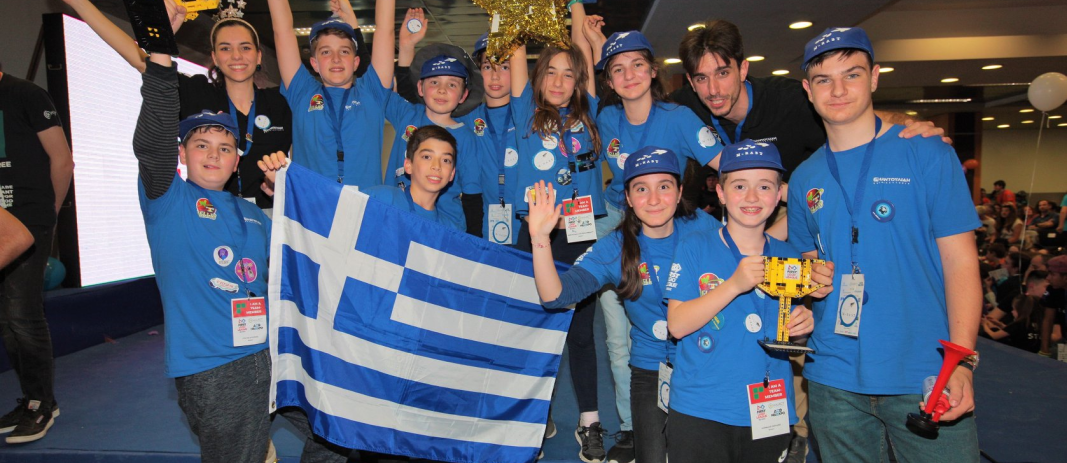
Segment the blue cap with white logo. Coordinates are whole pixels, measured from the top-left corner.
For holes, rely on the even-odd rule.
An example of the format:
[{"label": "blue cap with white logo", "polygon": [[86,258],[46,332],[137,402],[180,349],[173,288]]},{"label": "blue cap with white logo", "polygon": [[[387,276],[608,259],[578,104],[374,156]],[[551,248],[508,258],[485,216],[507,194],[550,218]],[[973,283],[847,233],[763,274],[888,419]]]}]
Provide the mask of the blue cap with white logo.
[{"label": "blue cap with white logo", "polygon": [[748,169],[771,169],[785,172],[779,152],[775,145],[771,143],[755,142],[749,138],[740,142],[726,146],[722,151],[720,156],[719,173],[725,173]]},{"label": "blue cap with white logo", "polygon": [[639,32],[635,30],[624,32],[617,32],[611,35],[602,47],[602,58],[596,63],[595,70],[602,70],[610,58],[617,54],[630,51],[647,50],[654,55],[654,51],[649,41]]},{"label": "blue cap with white logo", "polygon": [[476,55],[480,52],[488,48],[488,38],[489,34],[488,32],[480,36],[475,45],[474,50],[474,55]]},{"label": "blue cap with white logo", "polygon": [[230,114],[226,113],[216,113],[206,110],[200,113],[192,115],[179,122],[179,138],[183,143],[190,132],[197,128],[207,126],[220,126],[232,135],[236,141],[240,139],[236,125]]},{"label": "blue cap with white logo", "polygon": [[323,30],[330,29],[335,29],[345,33],[353,40],[358,50],[358,43],[356,39],[356,34],[354,28],[342,19],[334,17],[326,20],[315,23],[312,27],[309,37],[309,41],[314,41]]},{"label": "blue cap with white logo", "polygon": [[421,68],[420,75],[420,79],[439,76],[453,76],[465,79],[469,77],[468,71],[464,65],[459,59],[443,54],[434,57],[424,62]]},{"label": "blue cap with white logo", "polygon": [[809,62],[816,57],[826,52],[841,49],[857,49],[866,52],[874,60],[873,47],[865,31],[861,28],[836,27],[826,29],[819,35],[812,39],[806,44],[802,69],[807,70]]},{"label": "blue cap with white logo", "polygon": [[646,146],[630,154],[625,161],[623,175],[624,183],[628,183],[631,180],[639,176],[657,173],[667,173],[681,176],[682,174],[677,154],[670,149],[653,146]]}]

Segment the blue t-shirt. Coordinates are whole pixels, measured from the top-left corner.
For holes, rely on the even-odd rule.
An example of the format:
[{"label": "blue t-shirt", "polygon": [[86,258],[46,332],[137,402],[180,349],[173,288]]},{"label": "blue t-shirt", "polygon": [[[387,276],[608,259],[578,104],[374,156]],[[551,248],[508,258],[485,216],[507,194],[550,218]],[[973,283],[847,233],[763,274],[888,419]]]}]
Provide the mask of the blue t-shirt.
[{"label": "blue t-shirt", "polygon": [[[770,381],[783,379],[786,387],[790,425],[797,423],[794,402],[792,372],[787,354],[769,353],[758,344],[759,340],[776,337],[778,301],[756,288],[737,297],[703,327],[679,340],[671,383],[670,408],[685,414],[734,426],[751,426],[747,385],[762,383],[768,372]],[[697,232],[683,236],[677,248],[666,291],[667,298],[680,301],[688,301],[704,295],[732,276],[739,262],[717,232],[712,234]],[[768,237],[769,256],[790,258],[799,257],[799,253],[786,243]],[[746,318],[759,317],[760,327],[755,333],[746,328]]]},{"label": "blue t-shirt", "polygon": [[[923,379],[938,372],[942,362],[938,339],[949,339],[944,274],[936,239],[972,231],[980,226],[959,161],[952,147],[935,138],[899,139],[902,126],[894,126],[877,139],[865,191],[857,213],[859,233],[856,260],[864,276],[866,300],[862,308],[858,339],[834,333],[841,278],[850,269],[851,221],[840,188],[829,172],[825,145],[797,168],[790,180],[788,218],[790,243],[802,252],[817,250],[819,257],[836,263],[835,291],[813,306],[815,326],[808,345],[815,349],[804,366],[805,377],[826,385],[860,394],[919,394]],[[836,154],[842,184],[853,199],[861,164],[867,144]]]},{"label": "blue t-shirt", "polygon": [[[549,134],[531,133],[533,118],[536,109],[531,86],[527,83],[521,97],[513,97],[510,104],[518,133],[517,187],[513,191],[519,195],[513,199],[518,215],[525,216],[528,212],[528,198],[525,192],[540,180],[553,185],[557,193],[557,205],[572,197],[576,188],[578,196],[591,195],[595,217],[605,215],[601,160],[594,150],[588,129],[582,123],[564,134],[561,141],[561,133]],[[595,96],[586,95],[591,114],[596,114],[599,101]],[[560,149],[562,143],[567,143],[565,156]]]},{"label": "blue t-shirt", "polygon": [[[509,105],[489,109],[483,102],[471,112],[457,119],[473,129],[479,152],[481,175],[480,179],[483,204],[483,225],[482,236],[489,239],[488,220],[488,207],[493,204],[499,204],[502,200],[506,203],[522,194],[514,191],[518,184],[516,167],[518,160],[517,142],[515,125]],[[518,232],[520,223],[515,212],[515,204],[512,203],[512,242],[515,242],[514,235]],[[503,183],[499,180],[503,174]]]},{"label": "blue t-shirt", "polygon": [[622,208],[625,204],[623,177],[625,161],[629,154],[646,146],[656,146],[671,149],[678,155],[681,166],[685,166],[687,159],[691,159],[704,166],[717,157],[723,148],[716,138],[712,130],[703,123],[690,109],[673,103],[655,102],[645,123],[637,126],[630,124],[621,105],[606,106],[596,119],[600,137],[605,141],[602,148],[602,155],[614,176],[607,188],[605,199],[615,207]]},{"label": "blue t-shirt", "polygon": [[[138,180],[138,193],[153,264],[165,314],[165,372],[168,377],[180,377],[209,370],[267,348],[267,343],[234,348],[231,300],[251,295],[267,297],[267,258],[270,239],[271,221],[258,207],[225,191],[206,190],[175,175],[167,193],[155,199],[148,199],[142,183]],[[252,259],[243,267],[239,267],[243,259]]]},{"label": "blue t-shirt", "polygon": [[[326,88],[308,72],[304,66],[300,66],[288,87],[282,86],[281,91],[288,101],[293,117],[293,137],[292,160],[332,179],[337,179],[339,172],[337,134],[328,111],[337,110],[344,99],[345,88]],[[339,110],[333,113],[340,121],[344,155],[343,170],[343,183],[363,188],[382,184],[381,173],[381,157],[386,97],[394,93],[390,89],[382,86],[375,69],[371,66],[364,75],[354,83],[348,99],[344,103],[343,119]]]},{"label": "blue t-shirt", "polygon": [[[454,219],[442,213],[439,209],[427,210],[414,203],[409,191],[397,187],[386,185],[381,185],[362,190],[373,199],[383,202],[403,211],[407,211],[430,221],[453,228],[461,232],[465,232],[465,223]],[[440,202],[440,196],[437,201]]]},{"label": "blue t-shirt", "polygon": [[[643,262],[639,266],[643,287],[640,297],[635,301],[627,299],[622,301],[631,324],[630,336],[631,340],[630,365],[647,370],[657,370],[660,363],[669,357],[673,362],[675,348],[673,342],[669,342],[666,319],[667,310],[664,295],[668,272],[680,237],[698,230],[708,236],[723,225],[699,209],[693,219],[674,220],[675,231],[670,237],[655,239],[639,234],[638,238]],[[576,260],[575,265],[587,271],[595,277],[600,286],[608,284],[621,285],[621,272],[622,236],[620,232],[614,231],[598,241]]]},{"label": "blue t-shirt", "polygon": [[[479,158],[479,153],[473,132],[468,125],[461,123],[451,127],[443,127],[456,138],[456,174],[454,180],[442,190],[437,202],[437,206],[441,213],[451,220],[466,224],[460,194],[477,194],[481,192]],[[427,125],[435,125],[426,114],[426,106],[422,104],[412,104],[396,93],[389,92],[385,112],[386,118],[393,126],[396,132],[386,173],[386,185],[407,187],[410,181],[403,168],[409,136],[418,128]]]}]

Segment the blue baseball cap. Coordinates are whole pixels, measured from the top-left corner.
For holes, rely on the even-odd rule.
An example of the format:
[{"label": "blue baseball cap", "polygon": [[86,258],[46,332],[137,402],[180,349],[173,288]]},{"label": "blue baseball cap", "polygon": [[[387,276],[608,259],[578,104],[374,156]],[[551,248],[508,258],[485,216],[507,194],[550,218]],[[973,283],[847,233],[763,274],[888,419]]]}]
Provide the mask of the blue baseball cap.
[{"label": "blue baseball cap", "polygon": [[419,80],[431,77],[442,76],[454,76],[462,78],[466,80],[469,76],[468,71],[463,62],[456,58],[443,54],[434,57],[424,62],[421,68]]},{"label": "blue baseball cap", "polygon": [[748,169],[771,169],[785,172],[778,149],[774,144],[769,143],[755,142],[749,138],[740,142],[726,146],[722,151],[720,156],[719,173],[725,173]]},{"label": "blue baseball cap", "polygon": [[874,57],[873,47],[866,33],[862,28],[834,27],[825,30],[806,44],[802,69],[806,71],[811,60],[826,52],[841,49],[858,49],[867,53],[873,61]]},{"label": "blue baseball cap", "polygon": [[235,122],[229,113],[215,113],[205,110],[200,113],[192,115],[179,122],[179,137],[182,143],[185,141],[188,134],[197,128],[207,126],[220,126],[230,133],[236,140],[240,140]]},{"label": "blue baseball cap", "polygon": [[611,35],[602,47],[602,58],[595,65],[595,70],[602,70],[610,58],[617,54],[630,51],[647,50],[654,55],[654,51],[649,41],[640,32],[633,30],[634,31],[618,32]]},{"label": "blue baseball cap", "polygon": [[312,27],[309,37],[309,41],[314,41],[323,30],[328,29],[334,29],[339,30],[347,34],[353,41],[358,50],[358,43],[356,39],[356,34],[355,29],[341,18],[334,17],[326,20],[315,23]]},{"label": "blue baseball cap", "polygon": [[479,38],[476,42],[474,49],[474,55],[476,55],[480,52],[488,48],[488,38],[489,34],[488,32],[479,37]]},{"label": "blue baseball cap", "polygon": [[667,173],[682,176],[677,154],[670,149],[653,146],[646,146],[630,154],[627,158],[624,165],[623,179],[625,183],[639,176],[657,173]]}]

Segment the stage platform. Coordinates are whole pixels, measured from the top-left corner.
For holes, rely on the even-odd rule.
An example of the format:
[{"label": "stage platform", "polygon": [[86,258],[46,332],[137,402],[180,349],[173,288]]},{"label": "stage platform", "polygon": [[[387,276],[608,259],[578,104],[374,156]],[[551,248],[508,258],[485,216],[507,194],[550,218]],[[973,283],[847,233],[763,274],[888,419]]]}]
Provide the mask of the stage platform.
[{"label": "stage platform", "polygon": [[[0,442],[0,462],[66,463],[71,462],[190,463],[199,461],[197,445],[177,405],[174,381],[163,376],[163,345],[162,326],[158,326],[60,357],[56,365],[56,393],[63,414],[44,440],[15,447]],[[996,462],[1061,462],[1067,460],[1067,419],[1067,365],[980,339],[982,362],[977,374],[978,430],[982,450]],[[577,419],[576,404],[565,359],[553,411],[560,433],[546,444],[544,462],[577,462],[578,445],[572,435]],[[618,431],[606,354],[603,348],[598,351],[601,382],[599,401],[604,426],[610,431]],[[273,438],[283,462],[298,462],[301,444],[284,419],[275,420]],[[19,394],[13,371],[0,373],[0,412],[6,412]],[[598,346],[603,347],[603,322],[597,314]],[[614,442],[607,436],[604,443],[608,448]],[[812,454],[809,462],[818,461]]]}]

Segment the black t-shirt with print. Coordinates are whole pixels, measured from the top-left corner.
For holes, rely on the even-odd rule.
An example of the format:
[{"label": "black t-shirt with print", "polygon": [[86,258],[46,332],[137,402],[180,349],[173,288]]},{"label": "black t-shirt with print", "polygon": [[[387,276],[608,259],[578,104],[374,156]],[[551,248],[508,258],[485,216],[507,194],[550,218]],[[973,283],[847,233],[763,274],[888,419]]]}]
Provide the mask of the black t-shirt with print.
[{"label": "black t-shirt with print", "polygon": [[50,128],[62,125],[54,105],[46,91],[31,82],[5,74],[0,79],[0,117],[3,126],[0,135],[0,206],[6,209],[34,233],[41,233],[54,227],[56,221],[55,196],[50,173],[50,160],[38,137],[38,133]]}]

